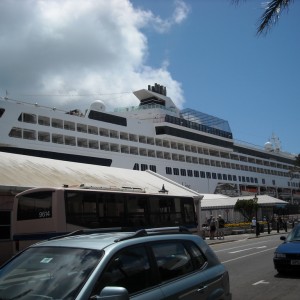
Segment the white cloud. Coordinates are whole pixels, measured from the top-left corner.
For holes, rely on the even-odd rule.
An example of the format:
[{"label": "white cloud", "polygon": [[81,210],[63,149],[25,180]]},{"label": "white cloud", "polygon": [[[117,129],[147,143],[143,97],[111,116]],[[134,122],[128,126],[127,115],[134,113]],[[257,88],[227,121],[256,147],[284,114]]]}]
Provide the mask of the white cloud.
[{"label": "white cloud", "polygon": [[[92,99],[101,98],[106,102],[107,107],[133,105],[137,103],[135,97],[130,93],[120,94],[143,88],[156,82],[167,86],[169,94],[180,107],[184,100],[180,83],[174,80],[167,68],[169,63],[164,61],[159,69],[146,65],[146,60],[148,53],[147,39],[140,29],[154,24],[162,32],[170,29],[173,25],[181,23],[186,17],[188,13],[188,8],[183,1],[176,0],[174,13],[169,20],[162,20],[151,12],[135,8],[128,0],[0,0],[0,7],[1,14],[0,23],[0,95],[8,90],[12,98],[17,97],[49,105],[70,105],[70,102],[82,109],[87,108]],[[88,95],[82,98],[77,95]]]}]

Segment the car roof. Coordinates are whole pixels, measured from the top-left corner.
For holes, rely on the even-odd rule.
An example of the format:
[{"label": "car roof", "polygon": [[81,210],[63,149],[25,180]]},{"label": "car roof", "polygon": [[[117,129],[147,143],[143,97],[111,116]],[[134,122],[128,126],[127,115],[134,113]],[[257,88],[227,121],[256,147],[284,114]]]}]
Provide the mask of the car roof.
[{"label": "car roof", "polygon": [[183,229],[183,227],[165,227],[167,228],[144,229],[133,232],[110,232],[106,233],[100,232],[99,233],[94,230],[82,230],[68,234],[64,236],[54,238],[34,244],[32,247],[40,247],[44,246],[57,247],[67,247],[84,248],[101,250],[113,244],[117,244],[123,241],[129,241],[128,244],[136,244],[137,242],[156,241],[154,240],[176,239],[185,238],[188,236],[198,238],[186,229]]},{"label": "car roof", "polygon": [[117,233],[101,233],[87,234],[83,234],[72,236],[64,236],[59,238],[51,239],[37,243],[33,246],[43,246],[64,247],[75,247],[95,249],[102,249],[116,242],[116,241],[129,236],[131,236],[135,233],[125,232],[119,232]]}]

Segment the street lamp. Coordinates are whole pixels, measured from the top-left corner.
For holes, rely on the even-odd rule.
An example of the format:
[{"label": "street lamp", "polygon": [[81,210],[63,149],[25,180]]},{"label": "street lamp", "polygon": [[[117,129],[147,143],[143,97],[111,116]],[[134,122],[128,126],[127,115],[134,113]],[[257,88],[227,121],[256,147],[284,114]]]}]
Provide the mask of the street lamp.
[{"label": "street lamp", "polygon": [[256,194],[255,193],[254,200],[253,198],[255,204],[256,216],[256,236],[257,238],[260,233],[259,230],[260,230],[259,226],[258,217],[258,199]]}]

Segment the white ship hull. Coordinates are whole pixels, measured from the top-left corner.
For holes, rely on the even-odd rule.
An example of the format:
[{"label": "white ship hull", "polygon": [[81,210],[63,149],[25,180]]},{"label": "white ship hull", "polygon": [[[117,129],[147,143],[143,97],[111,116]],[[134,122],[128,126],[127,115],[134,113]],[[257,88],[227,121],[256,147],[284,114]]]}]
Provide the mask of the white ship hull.
[{"label": "white ship hull", "polygon": [[[106,113],[103,103],[95,101],[85,115],[75,110],[67,113],[59,110],[26,103],[5,98],[0,99],[0,151],[31,155],[105,166],[140,170],[149,169],[154,171],[194,190],[203,193],[221,193],[234,196],[245,194],[270,194],[278,198],[284,194],[285,199],[292,199],[294,194],[299,193],[299,178],[290,178],[289,170],[293,167],[295,156],[270,147],[262,148],[234,142],[228,124],[224,120],[225,130],[218,125],[204,125],[195,111],[188,111],[183,114],[178,110],[162,88],[158,85],[159,90],[151,89],[138,91],[134,94],[140,99],[141,105],[137,108],[128,108],[112,113]],[[212,117],[211,121],[221,122],[222,120]]]}]

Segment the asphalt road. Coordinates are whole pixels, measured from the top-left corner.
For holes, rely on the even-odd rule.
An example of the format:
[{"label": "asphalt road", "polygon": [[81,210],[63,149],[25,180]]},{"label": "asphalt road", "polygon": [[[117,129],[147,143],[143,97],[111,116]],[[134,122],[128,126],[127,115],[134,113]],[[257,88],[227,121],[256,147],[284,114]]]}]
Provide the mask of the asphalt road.
[{"label": "asphalt road", "polygon": [[229,272],[232,296],[232,300],[278,300],[300,300],[300,275],[290,274],[283,276],[278,274],[273,265],[273,254],[276,247],[282,242],[279,235],[270,235],[265,237],[251,239],[245,238],[233,242],[213,244],[211,246],[221,261],[227,268]]}]

